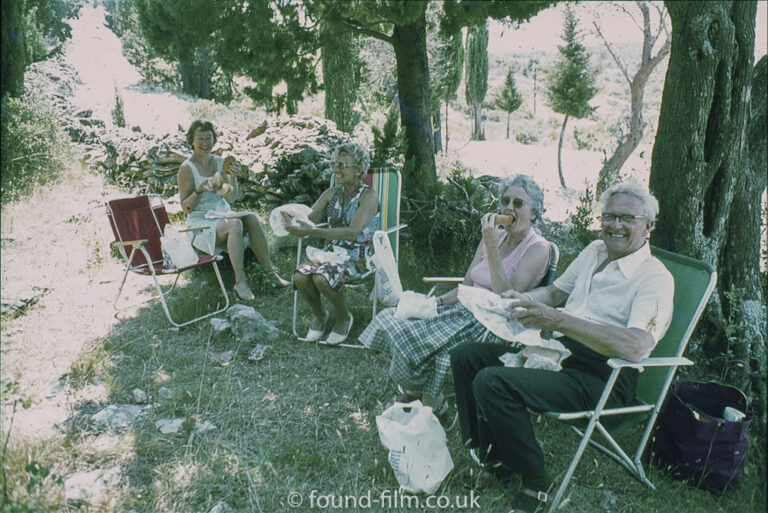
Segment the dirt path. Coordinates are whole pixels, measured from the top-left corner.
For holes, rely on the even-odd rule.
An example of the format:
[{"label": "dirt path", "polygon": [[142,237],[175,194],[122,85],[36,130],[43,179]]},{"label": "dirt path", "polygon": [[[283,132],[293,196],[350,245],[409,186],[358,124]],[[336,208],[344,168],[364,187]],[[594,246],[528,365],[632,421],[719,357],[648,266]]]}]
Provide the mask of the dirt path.
[{"label": "dirt path", "polygon": [[[23,316],[3,322],[1,335],[2,377],[17,379],[25,393],[34,396],[36,402],[32,408],[15,412],[13,435],[37,439],[50,438],[71,412],[71,406],[84,399],[101,400],[107,396],[98,386],[79,391],[76,398],[64,379],[78,357],[90,342],[108,334],[116,324],[112,303],[122,275],[120,263],[109,255],[112,238],[104,208],[106,200],[127,195],[74,162],[62,182],[36,192],[33,197],[20,204],[4,208],[2,214],[2,292],[4,299],[31,288],[41,295],[39,301]],[[94,109],[94,116],[110,125],[116,87],[123,97],[128,124],[141,126],[143,131],[160,134],[175,130],[178,123],[188,123],[187,101],[166,92],[150,92],[139,86],[140,75],[122,55],[119,40],[105,25],[103,8],[84,5],[78,19],[72,21],[72,38],[65,47],[64,60],[78,72],[80,81],[71,100],[77,107]],[[3,406],[3,427],[8,426],[10,412]],[[138,291],[129,281],[129,290]]]},{"label": "dirt path", "polygon": [[44,438],[53,435],[56,425],[66,419],[75,397],[69,397],[67,387],[60,384],[88,342],[108,334],[116,322],[111,304],[120,274],[120,266],[116,259],[109,257],[109,243],[111,236],[104,210],[104,201],[124,194],[105,184],[102,178],[80,170],[72,170],[62,183],[38,192],[29,200],[5,209],[2,214],[2,288],[5,298],[26,287],[36,287],[42,294],[37,304],[31,307],[25,315],[2,323],[2,377],[17,379],[26,393],[35,396],[36,404],[28,410],[17,412],[14,422],[14,434],[34,438]]}]

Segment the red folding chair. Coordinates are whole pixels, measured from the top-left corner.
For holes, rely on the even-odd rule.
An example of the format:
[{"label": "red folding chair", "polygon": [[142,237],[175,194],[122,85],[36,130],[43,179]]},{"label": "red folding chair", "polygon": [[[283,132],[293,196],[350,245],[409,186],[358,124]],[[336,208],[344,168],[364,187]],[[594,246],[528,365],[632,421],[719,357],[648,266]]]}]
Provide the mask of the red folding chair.
[{"label": "red folding chair", "polygon": [[[225,311],[230,303],[217,264],[224,257],[216,255],[198,255],[198,263],[181,268],[165,268],[163,264],[163,256],[161,244],[162,229],[170,222],[164,205],[159,197],[150,197],[146,195],[109,201],[106,205],[107,214],[115,239],[111,246],[118,248],[126,264],[124,275],[117,295],[113,303],[116,310],[120,311],[132,305],[128,305],[121,308],[118,304],[129,272],[152,277],[167,318],[175,327],[181,327]],[[178,324],[173,318],[165,297],[174,290],[182,272],[207,265],[212,266],[215,273],[224,298],[224,307]],[[163,292],[158,281],[158,275],[176,275],[170,290]],[[200,231],[208,228],[197,228],[178,231]],[[153,198],[158,204],[152,204]]]}]

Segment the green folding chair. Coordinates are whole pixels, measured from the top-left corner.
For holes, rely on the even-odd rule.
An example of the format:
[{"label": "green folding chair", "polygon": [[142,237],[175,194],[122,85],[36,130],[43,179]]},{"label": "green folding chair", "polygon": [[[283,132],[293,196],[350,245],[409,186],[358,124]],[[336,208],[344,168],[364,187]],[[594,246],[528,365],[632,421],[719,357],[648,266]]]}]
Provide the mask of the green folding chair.
[{"label": "green folding chair", "polygon": [[[609,359],[608,364],[612,370],[603,392],[594,410],[568,413],[546,412],[544,416],[568,423],[581,440],[549,508],[550,513],[558,507],[588,442],[621,464],[635,477],[655,491],[655,487],[645,474],[641,461],[641,457],[652,432],[653,426],[678,366],[694,364],[682,356],[693,331],[715,287],[717,274],[708,263],[652,247],[652,254],[663,262],[674,278],[675,284],[673,317],[669,329],[648,358],[636,363],[616,358]],[[638,377],[636,393],[636,404],[619,408],[604,408],[622,368],[633,368],[642,370]],[[638,424],[644,425],[644,433],[634,453],[631,458],[614,439],[615,435]],[[604,446],[591,439],[596,429],[611,447]]]},{"label": "green folding chair", "polygon": [[[392,249],[396,262],[399,257],[399,232],[408,225],[400,224],[400,209],[402,186],[401,171],[396,167],[370,168],[363,182],[372,188],[378,195],[380,217],[381,223],[379,229],[385,231],[389,236]],[[377,292],[378,282],[378,276],[370,269],[349,283],[354,284],[361,283],[374,276],[372,316],[376,316],[378,304],[378,296]],[[292,329],[293,333],[297,338],[301,338],[297,330],[298,318],[298,291],[294,291]],[[303,246],[304,239],[299,237],[296,265],[300,265],[302,260]],[[365,348],[363,345],[343,343],[337,347]],[[331,186],[335,185],[331,179]]]}]

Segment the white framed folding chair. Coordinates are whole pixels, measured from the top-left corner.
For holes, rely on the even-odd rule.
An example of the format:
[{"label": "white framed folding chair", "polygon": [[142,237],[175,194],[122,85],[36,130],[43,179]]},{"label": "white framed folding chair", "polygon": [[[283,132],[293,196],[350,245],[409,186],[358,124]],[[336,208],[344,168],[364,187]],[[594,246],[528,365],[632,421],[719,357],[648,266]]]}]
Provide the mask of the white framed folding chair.
[{"label": "white framed folding chair", "polygon": [[[661,260],[673,276],[675,284],[673,317],[669,329],[653,350],[650,357],[636,363],[616,358],[609,359],[608,364],[612,370],[603,392],[594,410],[568,413],[544,412],[546,417],[566,422],[581,439],[568,468],[549,506],[549,512],[554,511],[560,503],[587,445],[590,444],[606,454],[626,468],[632,475],[655,491],[655,487],[645,474],[641,458],[652,432],[653,426],[678,366],[694,364],[682,356],[694,329],[715,287],[717,275],[714,269],[708,263],[657,248],[652,248],[652,254]],[[638,378],[635,404],[618,408],[604,408],[620,372],[624,368],[643,369]],[[634,450],[634,454],[631,458],[615,439],[615,435],[639,424],[645,426],[642,437]],[[596,430],[610,447],[606,447],[592,439]]]},{"label": "white framed folding chair", "polygon": [[[379,229],[387,233],[390,239],[390,243],[396,262],[399,258],[399,239],[400,231],[408,225],[400,224],[400,212],[402,188],[402,180],[400,170],[394,167],[370,168],[363,182],[370,187],[378,194],[380,218],[381,224]],[[349,283],[354,285],[374,277],[373,293],[372,316],[376,316],[378,305],[378,297],[377,293],[378,278],[375,272],[369,270]],[[297,338],[301,338],[297,330],[298,318],[299,294],[295,289],[293,303],[292,332]],[[301,265],[304,243],[304,238],[298,238],[296,265]],[[364,348],[361,344],[340,343],[336,347]],[[331,186],[335,185],[332,178]]]}]

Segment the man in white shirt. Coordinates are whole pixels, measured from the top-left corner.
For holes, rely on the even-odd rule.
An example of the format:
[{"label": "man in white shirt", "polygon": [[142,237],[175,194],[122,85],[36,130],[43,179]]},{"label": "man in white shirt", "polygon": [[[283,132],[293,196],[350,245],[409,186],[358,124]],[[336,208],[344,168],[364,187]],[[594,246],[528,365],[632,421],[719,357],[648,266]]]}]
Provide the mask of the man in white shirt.
[{"label": "man in white shirt", "polygon": [[[464,439],[501,479],[514,472],[522,475],[522,487],[514,501],[515,511],[533,511],[540,505],[551,482],[544,468],[543,455],[534,435],[528,411],[582,411],[595,407],[610,372],[606,359],[614,357],[638,361],[648,356],[669,325],[672,316],[674,279],[661,262],[651,256],[647,240],[658,212],[658,202],[645,188],[632,181],[612,186],[601,197],[601,239],[588,245],[552,285],[521,294],[511,290],[502,295],[521,300],[510,317],[520,320],[526,327],[552,330],[572,353],[563,363],[561,372],[532,369],[503,367],[498,357],[510,349],[506,345],[475,343],[458,346],[451,355],[459,419]],[[634,400],[637,371],[625,368],[620,374],[608,406],[626,405]],[[484,471],[477,485],[483,485],[490,475]]]}]

